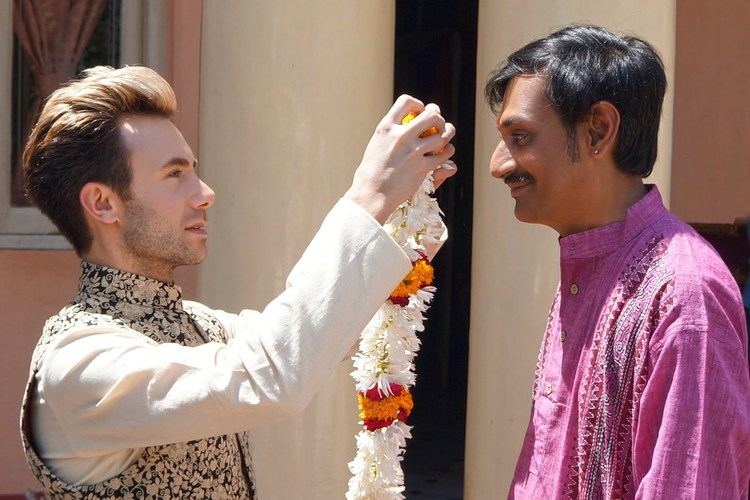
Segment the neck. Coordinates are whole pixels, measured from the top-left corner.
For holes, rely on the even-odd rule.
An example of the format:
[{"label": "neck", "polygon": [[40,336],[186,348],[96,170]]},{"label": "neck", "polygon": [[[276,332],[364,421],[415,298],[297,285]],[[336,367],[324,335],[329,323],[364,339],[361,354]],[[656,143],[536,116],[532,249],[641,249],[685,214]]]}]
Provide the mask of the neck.
[{"label": "neck", "polygon": [[103,248],[99,245],[93,244],[91,250],[81,257],[86,261],[138,275],[169,283],[174,282],[174,267],[171,267],[162,262],[154,262],[150,259],[146,259],[126,254],[121,252]]},{"label": "neck", "polygon": [[571,218],[571,222],[556,228],[562,237],[604,226],[616,222],[624,220],[627,214],[628,209],[640,200],[647,192],[646,186],[642,182],[641,178],[624,174],[609,182],[605,182],[597,185],[585,195],[585,203],[581,200],[582,204],[578,214]]}]

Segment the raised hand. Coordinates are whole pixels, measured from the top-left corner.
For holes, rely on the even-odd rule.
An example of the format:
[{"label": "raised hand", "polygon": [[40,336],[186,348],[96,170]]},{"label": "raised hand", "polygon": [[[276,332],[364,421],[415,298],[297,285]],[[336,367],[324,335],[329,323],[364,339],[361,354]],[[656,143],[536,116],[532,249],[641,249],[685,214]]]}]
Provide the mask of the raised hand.
[{"label": "raised hand", "polygon": [[[435,104],[426,105],[409,95],[401,95],[378,125],[364,153],[362,161],[357,169],[351,186],[344,196],[360,205],[382,223],[397,206],[411,197],[421,184],[427,174],[446,163],[456,150],[449,142],[456,133],[453,125],[445,122]],[[441,168],[436,175],[441,182],[454,173],[456,169],[451,170],[451,161],[446,168]],[[406,125],[402,125],[401,120],[410,112],[419,115]],[[425,137],[419,135],[433,126],[438,130],[438,134]]]}]

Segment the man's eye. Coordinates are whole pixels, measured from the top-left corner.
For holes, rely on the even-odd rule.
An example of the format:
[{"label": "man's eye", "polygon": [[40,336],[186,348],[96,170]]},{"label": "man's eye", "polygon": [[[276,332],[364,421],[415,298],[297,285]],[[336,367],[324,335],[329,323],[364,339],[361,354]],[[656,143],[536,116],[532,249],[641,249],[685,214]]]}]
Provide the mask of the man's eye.
[{"label": "man's eye", "polygon": [[515,133],[512,135],[512,139],[515,145],[523,145],[528,142],[528,138],[529,138],[528,134],[524,133]]},{"label": "man's eye", "polygon": [[181,176],[182,174],[181,170],[177,169],[175,169],[168,174],[168,177],[174,177],[176,178]]}]

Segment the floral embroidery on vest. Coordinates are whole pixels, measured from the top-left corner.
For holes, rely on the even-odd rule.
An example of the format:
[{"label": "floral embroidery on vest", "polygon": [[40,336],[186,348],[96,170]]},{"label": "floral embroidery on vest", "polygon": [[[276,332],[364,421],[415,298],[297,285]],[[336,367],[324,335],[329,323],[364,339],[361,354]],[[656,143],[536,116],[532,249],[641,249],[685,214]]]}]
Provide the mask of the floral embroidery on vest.
[{"label": "floral embroidery on vest", "polygon": [[196,308],[183,308],[180,287],[83,261],[78,294],[70,305],[48,320],[32,357],[32,368],[23,403],[21,418],[23,444],[31,470],[44,487],[48,498],[134,498],[145,499],[168,498],[202,498],[223,499],[254,498],[252,463],[246,433],[222,435],[188,442],[146,447],[137,460],[116,476],[95,484],[74,486],[58,479],[40,459],[31,445],[30,412],[30,399],[35,383],[35,375],[43,362],[45,349],[57,335],[85,326],[106,324],[134,329],[159,343],[177,343],[188,346],[196,346],[211,341],[226,342],[222,325],[207,312]]}]

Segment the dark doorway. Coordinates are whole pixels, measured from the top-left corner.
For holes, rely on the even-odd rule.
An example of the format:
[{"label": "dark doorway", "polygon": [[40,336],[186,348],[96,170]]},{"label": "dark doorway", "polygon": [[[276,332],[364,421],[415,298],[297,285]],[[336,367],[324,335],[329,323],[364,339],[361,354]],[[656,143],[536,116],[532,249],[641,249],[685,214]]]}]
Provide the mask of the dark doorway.
[{"label": "dark doorway", "polygon": [[415,408],[410,419],[413,426],[413,439],[408,443],[404,464],[407,498],[451,499],[463,497],[463,468],[467,383],[470,291],[476,73],[477,0],[397,0],[396,5],[395,71],[394,91],[396,96],[406,92],[425,102],[437,102],[445,118],[456,126],[457,134],[453,142],[457,151],[454,159],[459,167],[459,173],[438,191],[438,197],[451,236],[435,259],[437,294],[428,315],[426,330],[421,336],[422,346],[416,364],[418,377],[414,392]]}]

